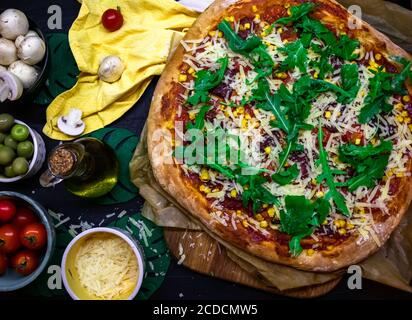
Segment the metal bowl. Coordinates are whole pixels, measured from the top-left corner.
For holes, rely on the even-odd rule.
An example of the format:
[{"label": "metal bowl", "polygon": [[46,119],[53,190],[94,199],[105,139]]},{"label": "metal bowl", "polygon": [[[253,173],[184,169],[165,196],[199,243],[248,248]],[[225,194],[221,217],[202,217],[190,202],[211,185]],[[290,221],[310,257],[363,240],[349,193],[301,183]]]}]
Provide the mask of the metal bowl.
[{"label": "metal bowl", "polygon": [[46,268],[53,253],[55,245],[55,232],[53,223],[45,208],[40,205],[40,204],[29,197],[19,193],[6,191],[0,191],[0,199],[10,199],[31,209],[38,217],[41,223],[45,226],[47,233],[47,245],[40,259],[40,263],[37,269],[29,275],[23,276],[14,271],[13,269],[9,268],[6,273],[0,277],[0,292],[7,292],[16,290],[25,287],[36,279],[42,272]]}]

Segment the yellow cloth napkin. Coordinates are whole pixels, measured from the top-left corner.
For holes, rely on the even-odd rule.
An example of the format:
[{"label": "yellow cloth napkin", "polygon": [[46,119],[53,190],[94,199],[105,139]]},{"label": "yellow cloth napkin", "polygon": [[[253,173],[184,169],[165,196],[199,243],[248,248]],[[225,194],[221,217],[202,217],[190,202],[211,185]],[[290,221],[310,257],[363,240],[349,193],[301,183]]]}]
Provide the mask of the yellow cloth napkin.
[{"label": "yellow cloth napkin", "polygon": [[[57,127],[57,121],[60,116],[68,114],[70,108],[77,108],[83,110],[83,120],[86,125],[86,133],[94,131],[107,125],[118,119],[136,103],[149,84],[153,76],[161,74],[170,52],[184,34],[185,29],[192,25],[198,14],[172,0],[83,0],[79,15],[73,24],[69,32],[69,43],[81,73],[77,83],[73,88],[61,94],[51,103],[46,112],[47,122],[43,130],[45,134],[51,138],[61,140],[68,140],[73,139],[59,131]],[[126,68],[120,80],[110,84],[99,80],[97,73],[101,59],[109,55],[115,55],[121,58],[125,64]],[[122,28],[114,32],[107,32],[101,24],[101,17],[104,11],[109,8],[115,8],[120,7],[124,20]]]}]

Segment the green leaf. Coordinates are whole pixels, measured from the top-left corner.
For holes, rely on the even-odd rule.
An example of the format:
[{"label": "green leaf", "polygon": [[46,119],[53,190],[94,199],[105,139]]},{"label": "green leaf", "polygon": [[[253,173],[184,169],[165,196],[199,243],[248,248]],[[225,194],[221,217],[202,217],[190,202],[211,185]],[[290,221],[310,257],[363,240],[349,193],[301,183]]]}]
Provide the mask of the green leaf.
[{"label": "green leaf", "polygon": [[274,181],[280,185],[286,185],[290,183],[298,177],[300,171],[299,170],[297,164],[294,164],[294,165],[283,171],[278,172],[272,175],[272,177],[273,181]]},{"label": "green leaf", "polygon": [[204,128],[205,122],[205,117],[206,113],[210,110],[211,106],[202,106],[200,110],[197,114],[195,119],[195,123],[189,122],[187,124],[187,129],[196,129],[201,130]]},{"label": "green leaf", "polygon": [[219,23],[218,28],[221,32],[222,31],[228,43],[231,50],[237,53],[243,54],[250,53],[254,49],[258,47],[261,43],[260,38],[255,35],[251,35],[245,40],[240,37],[231,27],[230,23],[224,19],[223,21]]},{"label": "green leaf", "polygon": [[201,102],[204,103],[208,102],[209,98],[209,90],[210,90],[218,86],[222,81],[229,62],[227,55],[226,57],[218,59],[218,63],[220,64],[220,69],[215,72],[210,71],[212,70],[203,69],[197,72],[196,76],[197,75],[194,86],[194,94],[187,99],[188,103],[192,105],[196,105]]},{"label": "green leaf", "polygon": [[341,193],[336,189],[336,186],[331,168],[329,167],[327,154],[323,146],[323,131],[321,126],[319,126],[318,133],[319,162],[321,166],[322,170],[322,174],[318,178],[318,183],[324,179],[329,188],[329,192],[326,196],[327,199],[332,198],[338,210],[344,215],[349,217],[351,214],[348,208],[347,208],[345,199]]},{"label": "green leaf", "polygon": [[356,51],[354,50],[359,47],[359,41],[355,39],[351,39],[346,35],[342,35],[339,39],[336,45],[333,46],[333,52],[336,56],[341,58],[345,60],[353,60],[357,58],[358,56],[352,52]]},{"label": "green leaf", "polygon": [[282,24],[284,25],[295,22],[299,20],[303,17],[307,15],[315,8],[316,4],[311,2],[305,2],[300,5],[296,6],[292,6],[290,9],[291,11],[291,15],[286,17],[283,17],[274,22],[276,23],[274,24]]},{"label": "green leaf", "polygon": [[258,104],[257,107],[264,110],[272,112],[275,115],[276,119],[276,125],[286,133],[288,134],[290,131],[290,124],[280,106],[280,96],[276,95],[271,96],[269,91],[265,91],[264,95],[266,99],[265,103]]},{"label": "green leaf", "polygon": [[288,44],[283,48],[279,48],[280,51],[285,53],[288,57],[281,63],[280,70],[292,70],[297,66],[302,73],[306,73],[307,67],[307,51],[300,39],[295,41]]},{"label": "green leaf", "polygon": [[347,92],[350,96],[349,98],[344,97],[346,98],[342,99],[347,103],[350,103],[356,97],[358,92],[360,88],[360,84],[358,70],[358,65],[356,64],[346,64],[341,67],[341,75],[342,89]]}]

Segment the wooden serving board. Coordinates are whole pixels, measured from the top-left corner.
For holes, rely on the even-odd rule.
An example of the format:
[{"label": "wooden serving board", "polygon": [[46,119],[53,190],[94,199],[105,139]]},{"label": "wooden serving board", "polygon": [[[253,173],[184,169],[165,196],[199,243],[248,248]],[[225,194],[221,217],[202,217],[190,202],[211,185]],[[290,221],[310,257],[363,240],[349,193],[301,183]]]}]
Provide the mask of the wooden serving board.
[{"label": "wooden serving board", "polygon": [[177,260],[181,259],[182,252],[185,256],[182,264],[192,270],[204,274],[236,283],[248,286],[270,292],[287,296],[301,298],[311,298],[320,296],[325,294],[332,290],[339,282],[342,278],[338,278],[324,284],[289,290],[281,291],[276,288],[269,286],[255,275],[246,271],[228,257],[225,248],[205,233],[201,231],[185,231],[180,229],[164,228],[164,236],[171,253]]}]

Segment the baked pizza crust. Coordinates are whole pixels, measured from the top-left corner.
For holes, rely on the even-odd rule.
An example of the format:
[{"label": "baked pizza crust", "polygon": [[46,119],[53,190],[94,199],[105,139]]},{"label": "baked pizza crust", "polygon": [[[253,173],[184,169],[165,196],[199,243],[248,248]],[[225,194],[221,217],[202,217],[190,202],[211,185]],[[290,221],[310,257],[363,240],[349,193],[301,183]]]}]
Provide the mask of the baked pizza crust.
[{"label": "baked pizza crust", "polygon": [[[276,242],[265,241],[255,242],[244,229],[229,230],[221,225],[209,215],[209,205],[203,194],[198,191],[183,175],[180,166],[175,164],[165,164],[163,160],[171,153],[171,143],[167,136],[168,131],[167,127],[176,110],[165,110],[162,106],[162,98],[170,94],[174,83],[178,83],[178,77],[183,60],[184,50],[180,44],[166,67],[157,85],[152,102],[148,118],[148,150],[154,175],[161,187],[172,196],[196,219],[219,237],[241,249],[271,262],[291,266],[302,270],[320,272],[331,272],[361,261],[379,249],[387,240],[402,218],[408,207],[412,198],[412,178],[407,176],[402,178],[397,195],[393,197],[388,207],[397,210],[397,214],[392,215],[383,222],[375,223],[376,232],[380,245],[371,237],[364,239],[358,245],[356,236],[350,237],[329,251],[317,251],[311,256],[303,254],[296,257],[287,256],[279,254],[276,249]],[[241,7],[245,4],[253,4],[254,0],[217,0],[198,18],[186,35],[184,40],[204,38],[210,30],[215,29],[217,25],[226,14],[228,8],[235,4],[236,7]],[[393,43],[384,35],[363,21],[353,17],[363,26],[356,36],[364,46],[372,48],[381,48],[380,51],[386,56],[395,55],[411,59],[410,55]],[[332,5],[346,10],[343,6],[332,0],[318,0],[314,2]],[[320,21],[333,21],[334,16],[327,13]],[[285,4],[283,0],[266,0],[271,4]],[[159,151],[159,143],[170,147]],[[412,159],[408,166],[412,172]],[[412,94],[412,88],[408,85],[408,91]]]}]

